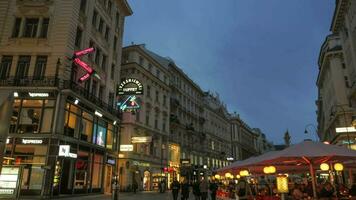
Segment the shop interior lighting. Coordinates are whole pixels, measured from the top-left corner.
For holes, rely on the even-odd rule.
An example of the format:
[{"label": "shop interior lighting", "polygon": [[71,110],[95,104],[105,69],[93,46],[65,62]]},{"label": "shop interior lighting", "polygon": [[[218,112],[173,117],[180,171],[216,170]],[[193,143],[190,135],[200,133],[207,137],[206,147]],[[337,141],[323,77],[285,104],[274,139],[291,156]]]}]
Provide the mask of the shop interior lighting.
[{"label": "shop interior lighting", "polygon": [[100,117],[104,116],[103,115],[103,114],[97,111],[95,111],[95,115],[99,116]]},{"label": "shop interior lighting", "polygon": [[77,105],[78,105],[79,101],[78,99],[75,99],[74,104]]}]

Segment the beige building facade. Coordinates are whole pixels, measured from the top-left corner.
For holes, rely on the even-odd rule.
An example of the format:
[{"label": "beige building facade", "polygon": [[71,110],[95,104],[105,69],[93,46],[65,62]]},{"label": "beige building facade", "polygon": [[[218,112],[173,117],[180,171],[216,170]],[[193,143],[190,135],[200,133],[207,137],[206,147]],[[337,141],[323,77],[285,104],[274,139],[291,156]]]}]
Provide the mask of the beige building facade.
[{"label": "beige building facade", "polygon": [[[120,143],[123,145],[133,145],[133,152],[119,152],[122,157],[120,160],[120,175],[122,175],[122,180],[120,180],[122,190],[129,190],[130,185],[136,182],[141,190],[149,190],[158,189],[158,183],[166,177],[170,178],[167,173],[163,178],[162,173],[164,174],[163,168],[169,166],[168,157],[168,149],[172,147],[168,144],[169,134],[170,98],[169,76],[168,65],[169,61],[165,58],[161,57],[145,48],[145,45],[131,45],[123,49],[121,76],[122,81],[133,77],[142,83],[144,90],[143,95],[137,95],[138,102],[140,106],[136,113],[124,112],[123,117]],[[137,143],[132,139],[138,137],[146,138],[150,140]],[[120,101],[125,100],[126,96],[123,96]]]},{"label": "beige building facade", "polygon": [[[116,86],[119,81],[119,76],[121,60],[121,51],[125,17],[133,13],[125,0],[36,0],[0,0],[0,91],[12,90],[15,98],[13,105],[13,112],[9,129],[9,136],[6,148],[7,163],[16,166],[23,166],[23,172],[21,178],[20,195],[33,195],[45,197],[73,194],[108,193],[112,191],[111,185],[113,177],[118,173],[117,163],[119,118],[119,112],[114,104],[115,100]],[[87,72],[83,68],[73,64],[73,53],[94,46],[95,51],[80,58],[96,71],[97,76],[90,76],[88,80],[82,82],[77,80]],[[60,154],[59,147],[68,147],[68,152]]]},{"label": "beige building facade", "polygon": [[356,33],[356,22],[355,18],[356,10],[356,2],[348,0],[338,0],[336,3],[334,14],[331,24],[331,28],[332,34],[327,37],[321,48],[318,62],[319,68],[319,72],[317,81],[318,91],[317,109],[318,123],[318,132],[319,138],[323,141],[346,146],[350,148],[356,149],[355,138],[356,134],[355,130],[352,126],[354,119],[356,104],[355,105],[356,83],[356,53],[355,49]]}]

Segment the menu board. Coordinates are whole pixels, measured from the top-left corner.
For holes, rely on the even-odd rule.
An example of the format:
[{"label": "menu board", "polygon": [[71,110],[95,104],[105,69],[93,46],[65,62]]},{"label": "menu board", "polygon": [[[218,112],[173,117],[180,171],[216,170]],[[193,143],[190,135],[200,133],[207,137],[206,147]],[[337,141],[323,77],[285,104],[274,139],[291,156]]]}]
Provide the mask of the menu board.
[{"label": "menu board", "polygon": [[16,197],[17,195],[17,189],[19,178],[20,171],[20,167],[14,166],[3,166],[2,169],[0,176],[0,198],[3,197]]}]

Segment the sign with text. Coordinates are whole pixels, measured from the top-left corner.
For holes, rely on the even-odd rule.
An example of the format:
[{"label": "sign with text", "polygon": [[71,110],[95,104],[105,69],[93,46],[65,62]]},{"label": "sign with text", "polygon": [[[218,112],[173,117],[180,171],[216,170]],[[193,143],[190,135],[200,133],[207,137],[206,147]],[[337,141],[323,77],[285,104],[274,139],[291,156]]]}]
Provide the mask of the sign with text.
[{"label": "sign with text", "polygon": [[117,91],[117,95],[142,95],[143,93],[143,87],[142,83],[138,80],[134,78],[130,78],[123,80],[119,85]]},{"label": "sign with text", "polygon": [[128,152],[133,151],[133,145],[120,145],[120,151],[124,152]]},{"label": "sign with text", "polygon": [[135,143],[148,143],[152,142],[152,136],[146,136],[142,137],[132,137],[132,141],[130,142]]}]

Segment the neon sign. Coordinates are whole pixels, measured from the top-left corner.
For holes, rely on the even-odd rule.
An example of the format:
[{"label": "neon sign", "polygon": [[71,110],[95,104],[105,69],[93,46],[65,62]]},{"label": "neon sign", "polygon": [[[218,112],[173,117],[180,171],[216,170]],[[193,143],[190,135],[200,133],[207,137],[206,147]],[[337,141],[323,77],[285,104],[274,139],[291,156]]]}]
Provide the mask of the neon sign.
[{"label": "neon sign", "polygon": [[126,111],[129,112],[138,110],[140,107],[140,106],[137,101],[137,97],[135,96],[129,96],[124,102],[120,103],[118,103],[119,108],[124,112]]},{"label": "neon sign", "polygon": [[134,78],[128,78],[121,82],[119,86],[118,87],[117,94],[120,95],[142,95],[143,93],[143,87],[142,83],[138,80]]},{"label": "neon sign", "polygon": [[[73,58],[73,62],[78,66],[84,69],[87,72],[81,77],[80,77],[78,81],[81,82],[83,82],[87,80],[91,75],[96,74],[95,70],[86,63],[79,58],[85,55],[86,55],[95,51],[95,49],[94,47],[90,47],[90,48],[85,49],[74,53]],[[99,79],[101,78],[98,75]]]}]

